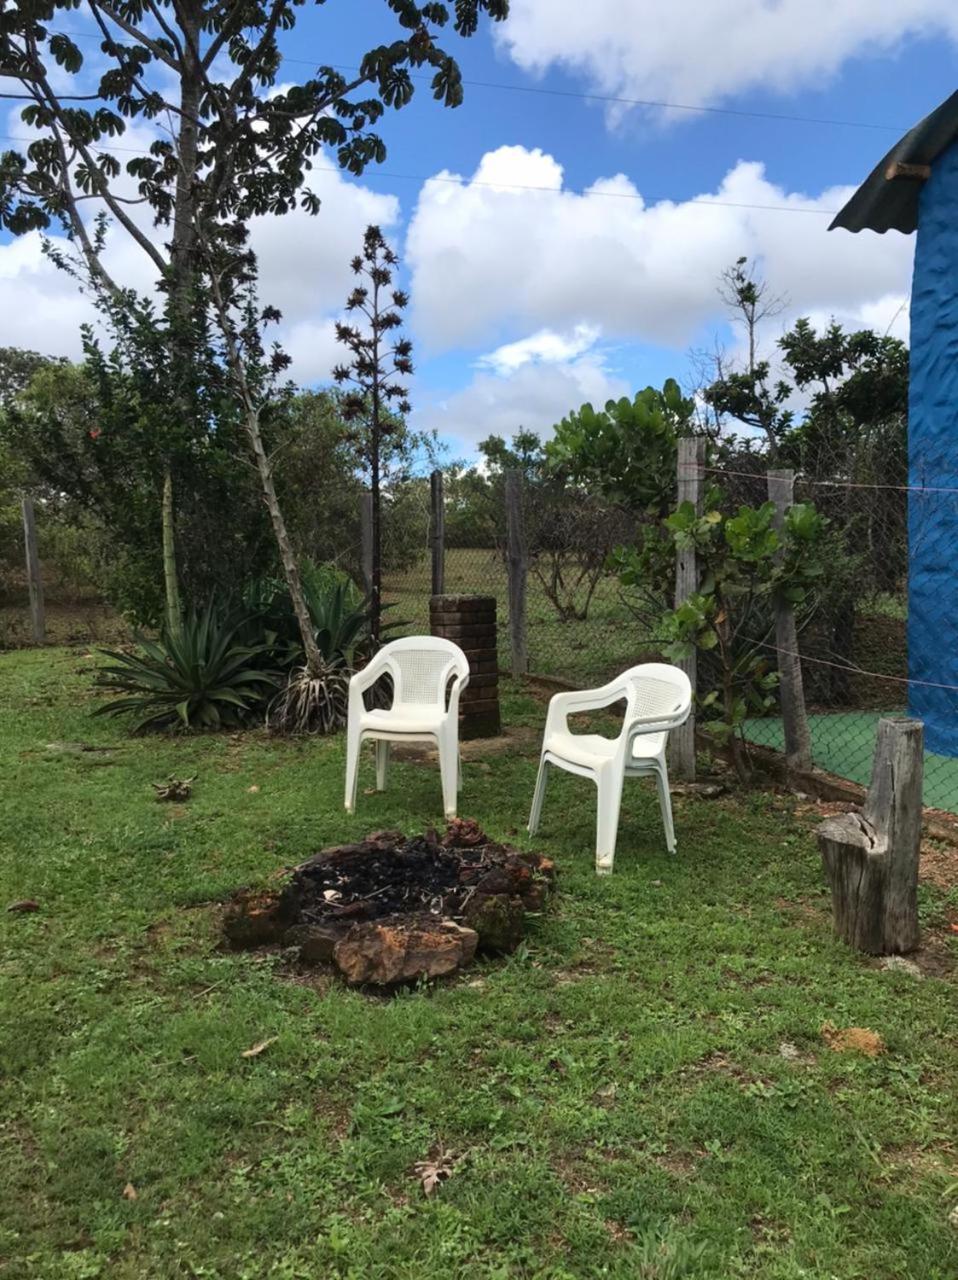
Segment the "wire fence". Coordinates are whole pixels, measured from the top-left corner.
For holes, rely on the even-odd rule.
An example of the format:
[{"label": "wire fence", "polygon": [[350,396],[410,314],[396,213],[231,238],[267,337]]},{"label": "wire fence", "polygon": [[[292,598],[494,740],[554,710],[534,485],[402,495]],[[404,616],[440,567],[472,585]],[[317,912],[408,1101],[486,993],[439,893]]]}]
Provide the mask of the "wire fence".
[{"label": "wire fence", "polygon": [[[826,575],[798,615],[797,652],[800,662],[813,764],[819,769],[866,787],[870,781],[878,721],[884,716],[917,716],[925,721],[924,799],[926,807],[958,814],[958,688],[948,677],[950,655],[958,653],[958,622],[944,599],[915,611],[917,566],[936,563],[946,579],[953,573],[954,551],[948,531],[958,517],[958,490],[891,483],[857,481],[842,477],[796,477],[794,501],[811,503],[829,521],[825,539]],[[756,467],[755,473],[737,469],[710,469],[709,476],[725,494],[729,505],[758,505],[767,498],[766,475]],[[778,693],[768,714],[748,718],[743,729],[747,741],[757,746],[784,751],[785,725]],[[772,664],[779,659],[772,626],[750,637],[756,645],[767,650]]]}]

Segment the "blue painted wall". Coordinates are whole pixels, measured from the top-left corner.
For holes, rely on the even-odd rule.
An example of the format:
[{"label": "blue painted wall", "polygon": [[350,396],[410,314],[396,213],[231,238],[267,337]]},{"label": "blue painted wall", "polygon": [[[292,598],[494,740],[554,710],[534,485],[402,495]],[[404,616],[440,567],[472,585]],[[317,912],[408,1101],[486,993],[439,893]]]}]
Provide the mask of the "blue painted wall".
[{"label": "blue painted wall", "polygon": [[[916,493],[914,489],[928,486],[958,489],[958,145],[954,145],[936,161],[921,196],[911,309],[909,435],[909,556],[910,560],[908,630],[910,679],[958,686],[958,493]],[[910,686],[910,712],[926,721],[926,749],[943,755],[958,756],[958,693],[914,684]]]}]

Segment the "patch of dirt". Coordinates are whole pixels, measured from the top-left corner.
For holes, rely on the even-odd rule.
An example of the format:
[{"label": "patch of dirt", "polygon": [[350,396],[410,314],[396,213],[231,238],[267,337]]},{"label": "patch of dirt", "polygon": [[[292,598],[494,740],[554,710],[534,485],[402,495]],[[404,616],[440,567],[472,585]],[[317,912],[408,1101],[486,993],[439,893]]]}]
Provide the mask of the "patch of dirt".
[{"label": "patch of dirt", "polygon": [[[481,762],[487,759],[505,755],[537,755],[541,744],[541,730],[530,726],[514,726],[503,730],[501,734],[491,738],[464,740],[460,742],[460,750],[464,763]],[[425,743],[393,744],[391,755],[393,759],[405,763],[429,765],[434,766],[437,761],[436,749]]]},{"label": "patch of dirt", "polygon": [[696,1172],[698,1165],[698,1160],[694,1154],[688,1152],[671,1151],[663,1153],[658,1153],[651,1157],[655,1164],[673,1177],[680,1178],[689,1178]]}]

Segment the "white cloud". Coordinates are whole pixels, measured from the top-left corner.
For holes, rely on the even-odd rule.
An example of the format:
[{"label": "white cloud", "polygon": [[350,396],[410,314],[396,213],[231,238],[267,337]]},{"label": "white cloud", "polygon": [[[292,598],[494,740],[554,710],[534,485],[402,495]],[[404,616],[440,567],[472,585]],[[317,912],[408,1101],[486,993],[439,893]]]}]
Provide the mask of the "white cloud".
[{"label": "white cloud", "polygon": [[[478,361],[479,369],[467,386],[440,401],[424,401],[420,395],[416,425],[423,429],[435,429],[442,435],[471,447],[492,433],[508,439],[522,427],[548,437],[553,426],[571,410],[588,401],[598,406],[630,392],[629,384],[608,368],[602,351],[591,351],[565,359],[528,360],[518,365],[496,364],[491,355]],[[527,341],[534,344],[541,335],[535,335]]]},{"label": "white cloud", "polygon": [[[909,237],[827,232],[828,214],[841,206],[852,188],[834,188],[813,196],[788,191],[769,181],[760,163],[740,161],[716,188],[689,201],[647,203],[634,182],[621,174],[596,181],[583,195],[562,189],[562,167],[548,154],[515,146],[486,153],[472,179],[426,183],[407,231],[406,260],[412,272],[413,324],[427,351],[498,342],[544,328],[553,333],[575,333],[575,326],[600,329],[606,335],[683,349],[723,313],[715,291],[720,272],[742,254],[759,261],[773,291],[787,296],[792,314],[813,310],[845,315],[907,291],[913,247]],[[505,359],[516,358],[512,343],[507,342]]]},{"label": "white cloud", "polygon": [[584,75],[592,87],[606,94],[701,105],[715,102],[750,89],[767,88],[786,94],[804,85],[818,86],[853,56],[892,51],[905,37],[946,35],[958,40],[958,11],[953,0],[707,0],[669,0],[589,0],[512,0],[509,20],[495,32],[498,42],[524,71],[543,72],[554,64]]},{"label": "white cloud", "polygon": [[597,326],[581,324],[575,326],[570,334],[560,334],[548,329],[543,329],[528,337],[499,347],[479,359],[476,364],[501,375],[512,373],[530,363],[552,364],[566,363],[582,355],[594,346],[601,333]]}]

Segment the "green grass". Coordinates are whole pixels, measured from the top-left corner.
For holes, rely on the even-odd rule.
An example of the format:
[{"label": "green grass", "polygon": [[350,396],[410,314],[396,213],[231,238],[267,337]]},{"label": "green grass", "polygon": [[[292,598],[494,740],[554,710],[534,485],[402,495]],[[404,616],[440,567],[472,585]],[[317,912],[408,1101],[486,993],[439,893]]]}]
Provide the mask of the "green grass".
[{"label": "green grass", "polygon": [[[586,621],[561,621],[533,571],[527,579],[527,632],[530,668],[535,674],[560,677],[584,687],[600,684],[620,671],[642,660],[649,650],[642,644],[641,627],[623,602],[617,578],[611,575],[602,578],[595,592]],[[493,549],[451,548],[446,551],[445,582],[446,592],[496,595],[498,604],[500,661],[505,668],[510,664],[507,575],[501,556]],[[387,573],[383,597],[396,605],[391,616],[404,622],[408,631],[429,631],[430,561],[426,557],[404,573]]]},{"label": "green grass", "polygon": [[[865,786],[870,782],[878,721],[883,714],[902,715],[901,711],[882,712],[856,711],[812,714],[808,718],[815,764],[832,773]],[[958,759],[926,752],[924,762],[924,805],[958,814]],[[784,730],[781,718],[771,717],[746,721],[745,736],[751,741],[780,751],[784,750]]]},{"label": "green grass", "polygon": [[[627,790],[615,876],[593,875],[594,794],[584,781],[564,776],[551,783],[539,846],[558,860],[558,901],[512,959],[475,966],[458,982],[389,999],[368,999],[328,979],[292,980],[279,957],[219,950],[219,899],[328,843],[385,826],[419,830],[439,820],[439,781],[430,767],[397,764],[387,794],[363,796],[355,819],[341,812],[342,741],[274,742],[263,736],[127,739],[116,724],[90,720],[89,660],[63,649],[0,657],[0,767],[5,786],[0,831],[0,902],[36,897],[43,910],[0,919],[0,1277],[36,1277],[420,1280],[566,1279],[953,1280],[958,1273],[958,1230],[947,1220],[958,1199],[954,1120],[958,1062],[952,982],[883,972],[833,940],[809,821],[766,793],[675,801],[679,856],[664,855],[652,796],[641,783]],[[463,811],[520,845],[536,763],[525,749],[467,764]],[[876,1060],[829,1052],[818,1033],[823,1020],[880,1031],[889,1052]],[[425,1200],[409,1170],[438,1141],[467,1156],[433,1199]],[[183,807],[156,804],[149,784],[171,775],[197,775],[194,798]],[[958,908],[956,894],[922,888],[923,923],[938,933]],[[542,707],[514,689],[505,704],[507,722],[541,725]],[[64,740],[108,749],[102,753],[48,750]],[[274,1036],[261,1056],[244,1060],[242,1050]]]}]

